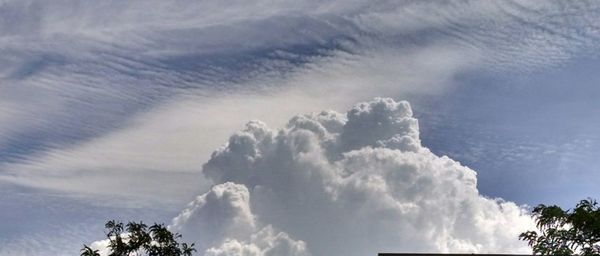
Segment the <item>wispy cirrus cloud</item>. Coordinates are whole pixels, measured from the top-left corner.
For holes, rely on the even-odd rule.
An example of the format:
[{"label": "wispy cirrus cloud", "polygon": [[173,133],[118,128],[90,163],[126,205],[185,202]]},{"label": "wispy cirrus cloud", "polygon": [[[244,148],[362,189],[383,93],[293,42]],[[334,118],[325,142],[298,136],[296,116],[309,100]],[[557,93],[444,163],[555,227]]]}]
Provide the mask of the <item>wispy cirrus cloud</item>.
[{"label": "wispy cirrus cloud", "polygon": [[[457,61],[469,60],[473,66],[504,70],[523,70],[558,63],[582,52],[592,52],[597,38],[594,9],[583,5],[542,4],[523,2],[479,3],[392,2],[370,3],[320,3],[312,2],[227,5],[211,1],[184,5],[166,2],[128,2],[82,3],[71,1],[53,5],[35,1],[16,2],[5,1],[2,12],[9,13],[2,21],[3,84],[3,102],[11,103],[13,111],[3,111],[3,118],[15,123],[15,127],[5,126],[0,135],[5,140],[4,151],[37,151],[58,144],[70,144],[106,133],[126,125],[129,118],[181,94],[205,94],[212,90],[230,90],[277,87],[290,74],[318,64],[324,59],[335,59],[350,54],[351,58],[369,61],[393,52],[400,56],[416,48],[443,45],[455,53],[449,56],[431,49],[430,64],[452,66]],[[397,70],[385,67],[397,63],[380,61],[385,83],[393,80]],[[23,143],[35,136],[35,142]],[[340,69],[339,77],[348,74]],[[360,58],[366,54],[373,58]],[[399,88],[412,85],[393,86]]]},{"label": "wispy cirrus cloud", "polygon": [[[525,73],[562,64],[577,56],[594,53],[599,35],[598,6],[594,1],[577,3],[512,1],[494,2],[370,1],[270,1],[225,3],[218,1],[187,3],[164,1],[126,1],[83,2],[66,0],[52,3],[40,1],[1,1],[0,9],[0,179],[14,185],[65,192],[69,194],[85,193],[104,198],[110,195],[129,196],[140,199],[175,200],[207,186],[207,181],[190,179],[214,149],[247,120],[255,118],[264,120],[276,127],[283,125],[291,115],[326,109],[344,110],[355,102],[382,95],[402,98],[412,94],[442,93],[451,89],[457,77],[475,70],[501,74]],[[143,182],[156,184],[141,189]],[[94,185],[81,185],[90,179]]]}]

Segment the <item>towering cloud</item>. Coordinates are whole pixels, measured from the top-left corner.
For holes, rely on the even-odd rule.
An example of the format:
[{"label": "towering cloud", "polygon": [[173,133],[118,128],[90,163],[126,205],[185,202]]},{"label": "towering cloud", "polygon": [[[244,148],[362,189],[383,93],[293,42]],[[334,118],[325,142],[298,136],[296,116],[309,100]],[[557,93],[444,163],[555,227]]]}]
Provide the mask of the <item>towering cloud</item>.
[{"label": "towering cloud", "polygon": [[478,193],[476,172],[445,156],[437,156],[420,144],[418,124],[408,102],[377,98],[372,101],[357,104],[344,115],[333,111],[297,116],[291,119],[285,129],[273,130],[260,121],[250,121],[244,129],[231,136],[228,143],[214,152],[203,168],[203,173],[216,184],[205,194],[200,196],[174,219],[170,228],[199,243],[199,249],[209,255],[371,255],[379,252],[523,252],[528,250],[517,238],[519,232],[532,227],[531,219],[523,209],[511,202],[487,198]]}]

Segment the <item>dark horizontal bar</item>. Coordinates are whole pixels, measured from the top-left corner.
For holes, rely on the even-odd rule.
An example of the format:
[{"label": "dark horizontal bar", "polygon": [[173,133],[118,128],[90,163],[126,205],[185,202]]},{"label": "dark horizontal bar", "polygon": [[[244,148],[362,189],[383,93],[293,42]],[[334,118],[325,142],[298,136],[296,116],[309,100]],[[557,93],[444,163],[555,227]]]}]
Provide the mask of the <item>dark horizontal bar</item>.
[{"label": "dark horizontal bar", "polygon": [[445,253],[379,253],[378,256],[530,256],[532,255],[522,254],[465,254]]}]

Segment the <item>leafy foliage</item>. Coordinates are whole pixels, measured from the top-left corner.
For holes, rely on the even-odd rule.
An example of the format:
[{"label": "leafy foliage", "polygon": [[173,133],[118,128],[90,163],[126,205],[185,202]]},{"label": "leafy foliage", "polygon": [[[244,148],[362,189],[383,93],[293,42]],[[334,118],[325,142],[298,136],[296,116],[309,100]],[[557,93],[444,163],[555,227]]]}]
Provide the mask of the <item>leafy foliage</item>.
[{"label": "leafy foliage", "polygon": [[[129,256],[133,255],[162,256],[191,256],[194,251],[194,244],[180,243],[176,241],[182,236],[177,233],[173,234],[162,224],[155,224],[149,227],[143,223],[130,222],[125,225],[121,222],[111,221],[106,222],[105,227],[108,231],[106,235],[109,241],[108,247],[111,251],[109,256]],[[85,244],[81,251],[81,256],[100,256],[98,250],[94,250]]]},{"label": "leafy foliage", "polygon": [[528,231],[520,234],[519,238],[526,241],[532,247],[534,254],[549,255],[600,255],[600,209],[597,202],[591,199],[587,199],[579,202],[574,209],[566,211],[555,205],[549,206],[541,204],[534,208],[533,214],[536,219],[536,224],[540,233],[533,231]]}]

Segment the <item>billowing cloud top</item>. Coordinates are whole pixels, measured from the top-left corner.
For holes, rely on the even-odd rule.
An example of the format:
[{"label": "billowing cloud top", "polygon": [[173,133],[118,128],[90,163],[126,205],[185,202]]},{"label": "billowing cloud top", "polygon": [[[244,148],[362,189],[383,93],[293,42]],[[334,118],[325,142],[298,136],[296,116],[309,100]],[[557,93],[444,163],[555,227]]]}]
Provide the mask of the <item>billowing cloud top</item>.
[{"label": "billowing cloud top", "polygon": [[225,145],[214,152],[211,158],[203,167],[203,173],[216,184],[207,193],[200,196],[176,217],[170,227],[174,231],[182,233],[186,239],[196,241],[201,252],[210,255],[370,255],[381,252],[527,252],[526,246],[517,239],[519,232],[532,227],[531,219],[523,209],[513,203],[481,196],[476,188],[477,180],[474,171],[445,156],[438,157],[420,143],[418,123],[413,116],[408,102],[376,97],[373,101],[357,104],[344,115],[333,111],[297,116],[291,119],[285,129],[273,130],[260,121],[250,121],[243,130],[234,134]]}]

